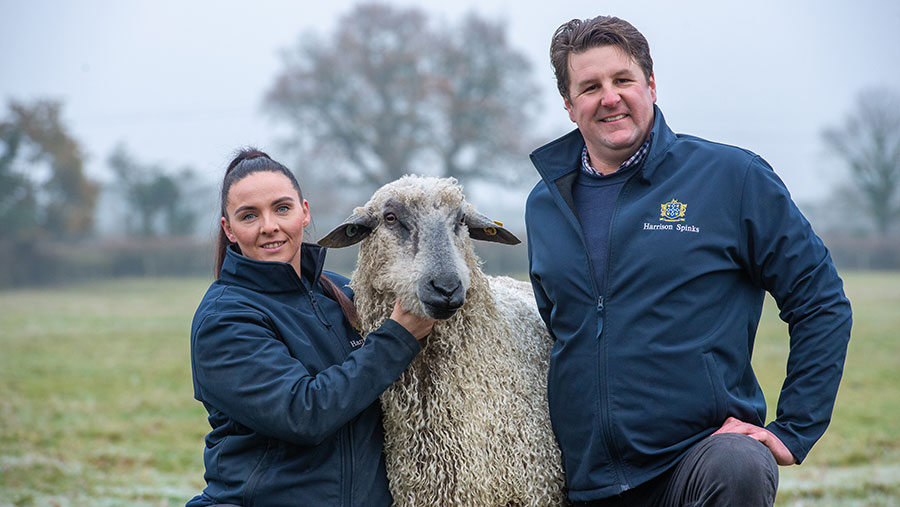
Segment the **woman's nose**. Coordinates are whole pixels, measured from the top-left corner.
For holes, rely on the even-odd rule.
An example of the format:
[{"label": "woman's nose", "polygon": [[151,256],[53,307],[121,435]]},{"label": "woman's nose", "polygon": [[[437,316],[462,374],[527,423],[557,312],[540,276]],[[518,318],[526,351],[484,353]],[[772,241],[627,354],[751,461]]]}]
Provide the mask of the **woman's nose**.
[{"label": "woman's nose", "polygon": [[274,232],[278,230],[278,222],[272,214],[267,213],[262,215],[262,228],[263,232],[268,233]]}]

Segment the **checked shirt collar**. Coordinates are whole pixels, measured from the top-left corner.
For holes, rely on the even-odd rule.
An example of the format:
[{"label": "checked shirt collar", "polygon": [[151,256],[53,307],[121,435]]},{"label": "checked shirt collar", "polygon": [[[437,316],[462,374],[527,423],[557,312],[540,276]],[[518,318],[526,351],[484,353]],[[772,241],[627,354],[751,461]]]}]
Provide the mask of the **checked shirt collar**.
[{"label": "checked shirt collar", "polygon": [[[617,170],[617,172],[621,172],[625,170],[639,165],[646,157],[649,152],[650,144],[650,136],[631,157],[622,163]],[[591,166],[588,155],[587,147],[585,146],[582,153],[582,171],[588,174],[596,176],[605,176]]]}]

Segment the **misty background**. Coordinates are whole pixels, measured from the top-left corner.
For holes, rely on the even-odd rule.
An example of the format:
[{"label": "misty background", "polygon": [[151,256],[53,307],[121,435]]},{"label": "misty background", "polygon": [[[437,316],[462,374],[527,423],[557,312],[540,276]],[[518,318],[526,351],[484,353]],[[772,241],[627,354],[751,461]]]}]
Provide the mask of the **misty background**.
[{"label": "misty background", "polygon": [[[558,94],[548,54],[550,38],[557,27],[570,19],[609,14],[629,20],[648,38],[653,58],[659,105],[673,130],[747,148],[762,156],[773,166],[833,253],[839,268],[900,268],[900,243],[894,223],[900,216],[900,151],[873,178],[840,152],[864,159],[868,128],[897,142],[900,83],[900,4],[889,0],[761,2],[479,1],[300,2],[272,1],[122,2],[95,0],[77,2],[0,0],[0,123],[6,150],[6,194],[0,188],[0,211],[10,213],[0,245],[1,286],[59,282],[87,277],[211,273],[210,244],[217,226],[217,191],[224,169],[238,147],[255,145],[296,171],[315,218],[307,239],[320,239],[370,193],[385,163],[370,154],[353,161],[345,148],[324,144],[316,129],[322,107],[339,104],[338,85],[353,82],[362,104],[371,104],[364,81],[353,81],[355,73],[378,61],[365,37],[380,21],[372,12],[388,13],[404,52],[426,59],[440,53],[440,43],[475,61],[494,46],[505,49],[477,73],[453,72],[451,58],[427,60],[433,76],[478,77],[497,71],[487,95],[497,112],[483,105],[482,122],[468,118],[471,138],[486,141],[445,157],[451,148],[425,138],[422,150],[409,152],[408,172],[459,176],[471,202],[524,238],[524,200],[538,178],[527,157],[531,150],[573,129]],[[441,109],[459,98],[462,79],[421,83],[394,74],[387,92],[424,120],[438,120],[437,133],[449,131]],[[527,267],[524,247],[513,253],[482,250],[489,269],[520,272]],[[343,35],[365,46],[355,57],[338,42]],[[394,16],[416,15],[407,40]],[[352,255],[335,255],[336,270],[350,274]],[[380,125],[355,124],[361,140]],[[323,58],[323,67],[310,71],[312,48]],[[20,220],[18,202],[32,203],[29,218]],[[85,202],[54,207],[54,201],[77,198]],[[367,180],[358,173],[371,163],[374,176]],[[47,190],[57,173],[68,173]],[[866,118],[886,114],[882,124]]]}]

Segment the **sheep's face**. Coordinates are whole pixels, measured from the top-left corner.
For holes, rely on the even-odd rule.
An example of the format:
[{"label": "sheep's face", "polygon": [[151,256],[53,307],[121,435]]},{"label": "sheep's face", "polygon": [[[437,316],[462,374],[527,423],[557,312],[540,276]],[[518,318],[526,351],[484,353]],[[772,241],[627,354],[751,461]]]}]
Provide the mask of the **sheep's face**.
[{"label": "sheep's face", "polygon": [[395,293],[406,308],[437,319],[449,319],[464,303],[470,280],[470,270],[466,262],[466,252],[471,250],[465,219],[465,202],[459,185],[437,185],[424,179],[405,179],[379,189],[365,207],[366,213],[376,220],[377,224],[369,238],[361,246],[361,251],[373,249],[384,263],[371,280],[376,290]]},{"label": "sheep's face", "polygon": [[437,319],[448,319],[463,305],[470,282],[470,271],[465,260],[466,250],[471,249],[465,224],[465,214],[461,206],[429,206],[425,203],[404,203],[394,199],[387,199],[379,217],[381,224],[371,241],[380,241],[392,244],[393,257],[389,262],[384,282],[408,304],[413,294],[424,314]]},{"label": "sheep's face", "polygon": [[451,178],[443,179],[406,176],[379,189],[364,207],[355,209],[351,217],[318,243],[324,246],[335,247],[346,246],[365,239],[360,247],[360,261],[358,269],[376,292],[396,295],[406,309],[437,319],[449,319],[464,304],[471,279],[471,272],[478,264],[469,237],[514,244],[519,242],[515,237],[477,212],[473,206],[465,201],[461,187]]}]

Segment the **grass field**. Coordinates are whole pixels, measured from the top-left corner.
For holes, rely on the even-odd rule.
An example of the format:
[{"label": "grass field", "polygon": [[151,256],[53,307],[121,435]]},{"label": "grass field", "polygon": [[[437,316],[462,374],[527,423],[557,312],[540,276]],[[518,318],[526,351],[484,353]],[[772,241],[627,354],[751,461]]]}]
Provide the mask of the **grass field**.
[{"label": "grass field", "polygon": [[[192,398],[188,343],[189,322],[208,280],[122,280],[57,289],[0,292],[0,505],[114,506],[119,505],[180,505],[203,488],[202,446],[207,427],[204,409]],[[802,466],[781,468],[780,506],[823,505],[900,506],[900,273],[850,273],[844,280],[855,311],[853,338],[832,425]],[[787,346],[786,326],[778,320],[774,305],[768,300],[760,327],[754,359],[757,374],[770,400],[770,418],[783,375]]]}]

